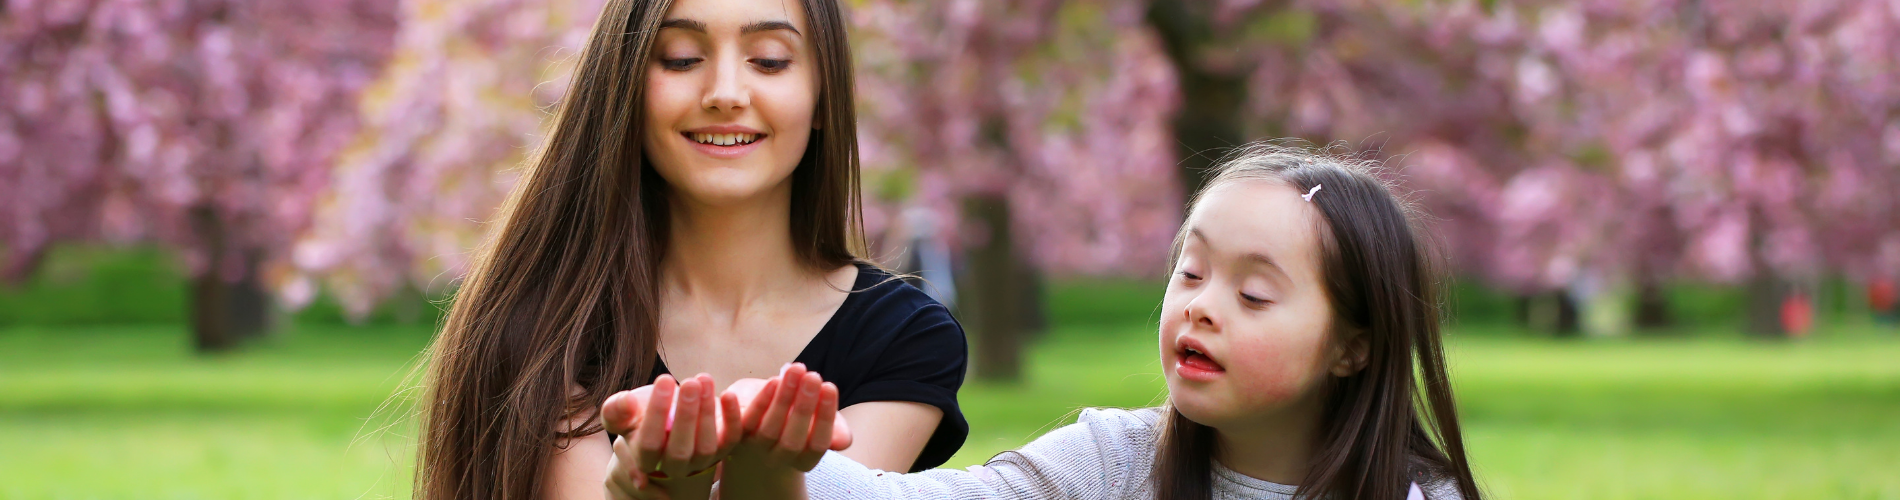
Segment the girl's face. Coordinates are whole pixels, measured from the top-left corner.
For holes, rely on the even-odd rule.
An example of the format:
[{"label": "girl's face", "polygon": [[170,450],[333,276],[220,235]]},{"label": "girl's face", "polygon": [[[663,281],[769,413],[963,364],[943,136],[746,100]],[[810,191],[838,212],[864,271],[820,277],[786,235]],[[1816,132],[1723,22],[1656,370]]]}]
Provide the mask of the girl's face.
[{"label": "girl's face", "polygon": [[1186,222],[1187,233],[1164,299],[1159,335],[1162,364],[1174,406],[1190,420],[1219,429],[1239,429],[1269,421],[1293,411],[1318,410],[1321,385],[1329,375],[1344,376],[1356,371],[1329,333],[1334,313],[1321,281],[1320,213],[1291,185],[1271,179],[1228,182],[1205,193]]},{"label": "girl's face", "polygon": [[675,0],[665,17],[645,73],[647,88],[642,140],[647,156],[675,193],[698,203],[718,205],[748,200],[782,187],[789,190],[789,178],[805,152],[813,128],[818,91],[817,74],[804,33],[810,33],[802,6],[795,0]]}]

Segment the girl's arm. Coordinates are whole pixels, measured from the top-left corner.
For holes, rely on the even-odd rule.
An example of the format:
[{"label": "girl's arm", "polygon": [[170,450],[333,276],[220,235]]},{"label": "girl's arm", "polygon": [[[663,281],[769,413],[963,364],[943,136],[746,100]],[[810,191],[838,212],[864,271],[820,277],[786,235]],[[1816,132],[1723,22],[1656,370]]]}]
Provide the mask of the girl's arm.
[{"label": "girl's arm", "polygon": [[829,454],[806,476],[807,498],[819,500],[863,499],[945,500],[954,499],[1099,499],[1135,497],[1146,477],[1133,473],[1139,454],[1153,454],[1153,446],[1139,447],[1118,424],[1099,421],[1077,423],[1057,429],[1016,450],[1003,452],[983,465],[961,469],[937,469],[908,474],[881,471],[861,465],[838,453]]},{"label": "girl's arm", "polygon": [[[840,453],[828,453],[808,473],[798,472],[805,467],[752,468],[760,474],[746,475],[730,465],[723,479],[721,497],[731,500],[764,498],[815,499],[950,499],[983,498],[1073,499],[1122,498],[1139,492],[1146,475],[1134,472],[1153,454],[1152,423],[1131,412],[1087,410],[1080,422],[1055,430],[1019,450],[1002,453],[987,464],[963,470],[940,469],[911,474],[887,472],[867,467]],[[807,420],[823,421],[823,412],[802,412],[795,406],[774,405],[758,416],[749,410],[746,418],[747,440],[773,440],[774,428],[767,424],[755,432],[750,424],[756,417],[766,421],[783,420],[787,429],[805,428]],[[735,460],[744,452],[735,452]]]}]

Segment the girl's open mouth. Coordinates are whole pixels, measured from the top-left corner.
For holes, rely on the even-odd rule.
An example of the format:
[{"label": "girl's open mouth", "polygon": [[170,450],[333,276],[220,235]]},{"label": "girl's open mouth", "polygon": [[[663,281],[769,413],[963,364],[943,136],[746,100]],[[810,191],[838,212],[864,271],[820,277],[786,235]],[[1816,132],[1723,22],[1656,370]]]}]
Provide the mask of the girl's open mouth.
[{"label": "girl's open mouth", "polygon": [[1191,380],[1204,381],[1211,380],[1224,373],[1224,368],[1204,351],[1204,347],[1192,339],[1181,339],[1177,356],[1177,362],[1176,371],[1178,375]]}]

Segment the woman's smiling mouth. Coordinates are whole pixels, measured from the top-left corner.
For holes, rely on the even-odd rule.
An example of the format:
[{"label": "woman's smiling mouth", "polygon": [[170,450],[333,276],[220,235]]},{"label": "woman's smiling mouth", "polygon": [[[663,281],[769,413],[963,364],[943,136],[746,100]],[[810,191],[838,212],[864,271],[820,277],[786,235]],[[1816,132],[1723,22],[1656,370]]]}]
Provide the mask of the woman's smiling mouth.
[{"label": "woman's smiling mouth", "polygon": [[757,147],[769,135],[754,129],[737,125],[720,125],[692,129],[681,132],[680,136],[694,145],[694,149],[708,156],[721,159],[732,159],[742,157]]}]

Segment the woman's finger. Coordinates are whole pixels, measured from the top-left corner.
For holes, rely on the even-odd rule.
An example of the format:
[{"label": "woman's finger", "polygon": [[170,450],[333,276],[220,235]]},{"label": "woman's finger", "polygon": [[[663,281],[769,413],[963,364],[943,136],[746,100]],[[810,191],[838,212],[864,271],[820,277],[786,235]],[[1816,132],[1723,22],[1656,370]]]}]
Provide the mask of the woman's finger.
[{"label": "woman's finger", "polygon": [[654,387],[650,385],[627,391],[621,391],[609,397],[603,404],[601,415],[606,432],[623,436],[629,435],[640,423],[645,404]]},{"label": "woman's finger", "polygon": [[780,382],[779,390],[773,399],[771,407],[765,412],[757,434],[777,442],[785,429],[787,415],[799,392],[799,385],[803,379],[805,372],[803,365],[798,363],[794,363],[784,368],[778,378]]},{"label": "woman's finger", "polygon": [[698,376],[683,381],[680,385],[664,454],[663,465],[672,470],[666,471],[668,476],[689,473],[686,468],[695,451],[695,434],[698,430],[701,391],[703,384]]},{"label": "woman's finger", "polygon": [[829,449],[835,451],[842,451],[848,449],[851,445],[853,440],[851,431],[845,418],[841,412],[834,420],[833,425],[831,443]]},{"label": "woman's finger", "polygon": [[638,460],[634,468],[642,472],[653,470],[659,465],[666,446],[668,420],[671,413],[676,389],[674,379],[669,375],[662,374],[655,382],[642,419],[645,424],[636,429],[632,438],[638,449]]},{"label": "woman's finger", "polygon": [[609,470],[608,483],[610,487],[616,487],[630,496],[639,489],[646,486],[646,476],[634,466],[638,462],[634,446],[626,439],[615,440],[612,446],[613,454],[609,458]]},{"label": "woman's finger", "polygon": [[741,426],[742,438],[749,438],[757,434],[760,429],[763,417],[770,409],[781,381],[775,377],[767,381],[747,406],[742,417]]},{"label": "woman's finger", "polygon": [[742,414],[740,409],[739,396],[728,392],[721,395],[720,400],[720,431],[718,435],[718,447],[723,451],[728,450],[736,444],[742,436],[741,425]]},{"label": "woman's finger", "polygon": [[784,431],[779,440],[778,449],[795,454],[800,453],[807,448],[807,443],[823,382],[821,376],[814,372],[807,372],[796,390],[797,397],[785,421]]},{"label": "woman's finger", "polygon": [[820,455],[830,447],[834,425],[838,412],[838,391],[835,385],[825,381],[821,386],[810,437],[805,448],[806,452],[815,452]]},{"label": "woman's finger", "polygon": [[692,470],[687,472],[694,472],[707,465],[700,459],[715,456],[718,452],[719,438],[718,417],[718,397],[714,387],[714,380],[710,375],[702,374],[696,378],[701,382],[700,394],[698,398],[700,402],[697,429],[695,433]]}]

